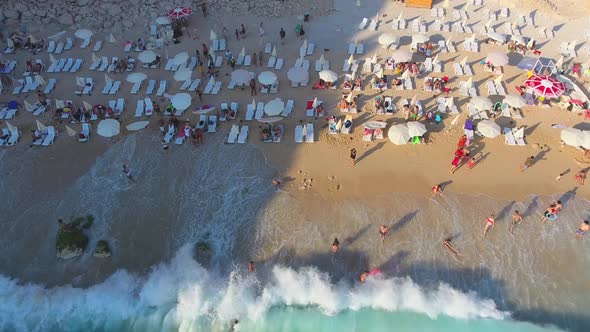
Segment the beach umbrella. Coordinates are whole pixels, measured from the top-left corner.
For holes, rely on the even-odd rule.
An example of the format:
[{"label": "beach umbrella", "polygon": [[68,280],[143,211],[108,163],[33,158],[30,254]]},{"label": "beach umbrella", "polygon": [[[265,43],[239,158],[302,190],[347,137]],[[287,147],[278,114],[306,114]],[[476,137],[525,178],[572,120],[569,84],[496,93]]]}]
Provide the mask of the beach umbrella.
[{"label": "beach umbrella", "polygon": [[239,56],[240,56],[244,57],[246,54],[245,47],[242,47],[241,52],[240,50]]},{"label": "beach umbrella", "polygon": [[237,84],[246,84],[250,81],[251,77],[249,72],[245,70],[241,69],[240,69],[233,71],[231,75],[231,80],[235,82]]},{"label": "beach umbrella", "polygon": [[25,108],[28,112],[32,112],[33,111],[33,107],[28,101],[24,100],[24,104]]},{"label": "beach umbrella", "polygon": [[217,40],[218,38],[216,33],[212,30],[210,30],[210,40]]},{"label": "beach umbrella", "polygon": [[352,103],[354,99],[354,97],[352,93],[351,93],[347,96],[346,100],[348,103]]},{"label": "beach umbrella", "polygon": [[392,59],[396,62],[406,62],[411,60],[412,59],[412,55],[409,51],[405,50],[397,50],[392,53]]},{"label": "beach umbrella", "polygon": [[542,96],[546,98],[556,98],[563,94],[566,88],[564,83],[550,76],[546,75],[533,75],[525,81],[525,85],[534,89],[534,93],[538,96]]},{"label": "beach umbrella", "polygon": [[62,38],[66,33],[66,31],[64,30],[48,37],[47,38],[47,39],[52,40],[58,40]]},{"label": "beach umbrella", "polygon": [[184,62],[185,64],[189,57],[189,56],[187,52],[180,52],[182,53],[178,53],[172,60],[175,65],[182,65]]},{"label": "beach umbrella", "polygon": [[143,73],[139,72],[134,73],[130,74],[126,77],[127,82],[134,83],[140,82],[146,79],[147,77],[147,75]]},{"label": "beach umbrella", "polygon": [[512,35],[511,34],[511,39],[517,43],[518,44],[522,45],[526,45],[526,43],[523,37],[522,36]]},{"label": "beach umbrella", "polygon": [[264,71],[258,75],[258,81],[262,84],[266,85],[270,85],[274,83],[278,80],[277,75],[272,72],[268,71]]},{"label": "beach umbrella", "polygon": [[181,7],[179,6],[169,11],[166,15],[167,17],[172,19],[176,19],[188,16],[192,13],[192,9],[187,7]]},{"label": "beach umbrella", "polygon": [[109,138],[118,135],[120,132],[120,122],[114,119],[106,119],[100,121],[97,127],[97,134],[101,136]]},{"label": "beach umbrella", "polygon": [[192,99],[191,95],[187,93],[178,93],[171,98],[171,104],[178,110],[182,111],[187,109],[191,105]]},{"label": "beach umbrella", "polygon": [[493,121],[491,120],[482,120],[482,121],[478,123],[477,128],[480,133],[484,136],[490,138],[494,138],[500,135],[501,134],[501,130],[500,126]]},{"label": "beach umbrella", "polygon": [[39,131],[44,131],[46,128],[46,126],[38,120],[36,120],[36,124],[38,132]]},{"label": "beach umbrella", "polygon": [[387,125],[387,123],[383,121],[369,121],[365,123],[364,126],[370,129],[384,129]]},{"label": "beach umbrella", "polygon": [[559,68],[562,67],[564,59],[564,58],[562,55],[557,61],[556,63],[555,61],[555,67]]},{"label": "beach umbrella", "polygon": [[276,117],[271,117],[258,119],[258,122],[265,123],[272,123],[277,122],[283,120],[283,117],[275,116]]},{"label": "beach umbrella", "polygon": [[171,24],[171,22],[169,18],[165,17],[159,17],[155,19],[155,23],[159,25],[167,25]]},{"label": "beach umbrella", "polygon": [[174,80],[183,82],[188,80],[191,79],[192,73],[192,71],[187,69],[182,69],[184,70],[179,70],[175,72],[174,76]]},{"label": "beach umbrella", "polygon": [[113,44],[117,42],[117,41],[112,33],[109,33],[107,40],[107,42],[111,43]]},{"label": "beach umbrella", "polygon": [[66,127],[65,125],[68,135],[72,137],[77,135],[77,132],[73,129],[66,125]]},{"label": "beach umbrella", "polygon": [[112,84],[112,79],[106,74],[104,75],[105,79],[105,82],[107,85]]},{"label": "beach umbrella", "polygon": [[519,108],[525,106],[526,102],[522,96],[514,94],[508,94],[510,95],[506,95],[503,101],[503,103],[515,108]]},{"label": "beach umbrella", "polygon": [[92,104],[91,106],[88,102],[84,101],[83,100],[83,105],[86,111],[91,111],[92,109]]},{"label": "beach umbrella", "polygon": [[497,66],[505,66],[509,61],[508,55],[506,53],[498,51],[494,51],[487,54],[486,61],[491,63],[492,65]]},{"label": "beach umbrella", "polygon": [[77,37],[81,39],[86,40],[90,39],[92,37],[93,33],[91,30],[87,29],[79,29],[73,34]]},{"label": "beach umbrella", "polygon": [[480,110],[484,110],[491,109],[493,105],[492,101],[489,98],[485,97],[478,96],[476,97],[471,98],[470,102],[476,109]]},{"label": "beach umbrella", "polygon": [[5,121],[5,123],[8,129],[11,133],[17,132],[18,131],[17,127],[11,124],[7,121]]},{"label": "beach umbrella", "polygon": [[450,3],[449,0],[444,0],[442,7],[446,9],[450,7]]},{"label": "beach umbrella", "polygon": [[140,61],[143,63],[150,63],[156,60],[157,54],[154,52],[150,50],[146,50],[139,53],[137,57],[139,61]]},{"label": "beach umbrella", "polygon": [[301,67],[293,67],[288,70],[287,75],[288,79],[296,83],[307,81],[309,78],[309,73],[308,71]]},{"label": "beach umbrella", "polygon": [[337,81],[338,76],[334,71],[328,70],[323,70],[319,72],[319,78],[327,82],[333,82]]},{"label": "beach umbrella", "polygon": [[126,129],[129,131],[135,131],[143,129],[147,127],[149,123],[149,121],[139,121],[130,124],[126,126]]},{"label": "beach umbrella", "polygon": [[582,131],[578,129],[572,128],[567,128],[563,130],[562,130],[560,134],[560,137],[562,141],[566,144],[571,146],[578,147],[582,144],[584,139],[584,135]]},{"label": "beach umbrella", "polygon": [[450,48],[450,47],[452,44],[452,36],[449,36],[449,37],[445,42],[446,47],[449,48]]},{"label": "beach umbrella", "polygon": [[384,76],[384,71],[382,67],[376,74],[377,77],[379,78],[383,78]]},{"label": "beach umbrella", "polygon": [[416,105],[417,101],[418,101],[417,99],[417,95],[415,94],[411,100],[410,103],[410,105]]},{"label": "beach umbrella", "polygon": [[354,63],[354,59],[352,54],[351,54],[347,61],[348,61],[348,64],[351,65]]},{"label": "beach umbrella", "polygon": [[275,98],[269,102],[264,106],[264,113],[268,115],[269,116],[275,116],[279,115],[283,111],[285,107],[285,103],[279,98]]},{"label": "beach umbrella", "polygon": [[461,60],[460,64],[461,66],[465,66],[467,62],[468,57],[466,56]]},{"label": "beach umbrella", "polygon": [[276,44],[273,48],[271,55],[276,58],[277,56],[277,51]]},{"label": "beach umbrella", "polygon": [[424,124],[420,122],[416,121],[412,121],[407,123],[408,131],[410,136],[412,137],[419,136],[423,136],[427,131]]},{"label": "beach umbrella", "polygon": [[402,145],[407,144],[411,137],[408,128],[403,124],[397,124],[399,125],[394,125],[390,127],[387,134],[390,141],[394,144],[398,145]]},{"label": "beach umbrella", "polygon": [[428,41],[429,41],[429,37],[427,35],[423,34],[416,34],[412,36],[412,42],[413,44],[420,43],[424,43]]},{"label": "beach umbrella", "polygon": [[381,35],[380,35],[378,39],[378,43],[381,45],[386,46],[388,46],[396,42],[396,38],[394,35],[385,33]]}]

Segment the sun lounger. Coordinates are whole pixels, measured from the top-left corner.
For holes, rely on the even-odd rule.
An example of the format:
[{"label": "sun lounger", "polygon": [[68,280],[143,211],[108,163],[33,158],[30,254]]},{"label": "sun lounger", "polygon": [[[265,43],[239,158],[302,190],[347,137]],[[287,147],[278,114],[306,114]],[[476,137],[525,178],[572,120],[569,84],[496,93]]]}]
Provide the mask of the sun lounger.
[{"label": "sun lounger", "polygon": [[70,73],[74,73],[79,71],[82,63],[82,59],[76,59],[73,65],[69,71]]},{"label": "sun lounger", "polygon": [[101,50],[102,46],[102,42],[103,41],[99,40],[97,41],[96,41],[93,48],[93,52],[97,52]]},{"label": "sun lounger", "polygon": [[198,79],[198,78],[193,81],[192,82],[188,89],[189,91],[194,92],[198,87],[200,85],[201,79]]},{"label": "sun lounger", "polygon": [[163,141],[165,144],[169,144],[172,140],[173,139],[175,134],[175,130],[174,126],[169,126],[168,130],[165,135],[163,139]]},{"label": "sun lounger", "polygon": [[455,73],[455,75],[459,76],[463,76],[464,74],[463,70],[460,64],[458,63],[454,63],[453,66]]},{"label": "sun lounger", "polygon": [[94,83],[92,79],[93,78],[87,77],[85,81],[85,84],[82,90],[82,94],[85,95],[90,95],[94,86]]},{"label": "sun lounger", "polygon": [[236,89],[235,88],[235,87],[237,83],[233,80],[231,81],[229,82],[231,83],[229,83],[227,88],[230,90]]},{"label": "sun lounger", "polygon": [[143,99],[141,99],[137,101],[137,104],[135,113],[135,117],[140,117],[143,115],[144,111],[145,104]]},{"label": "sun lounger", "polygon": [[270,56],[268,61],[267,66],[269,68],[274,68],[274,67],[276,63],[276,58],[272,56]]},{"label": "sun lounger", "polygon": [[111,59],[111,63],[109,65],[107,69],[107,72],[112,72],[114,71],[116,67],[116,63],[118,62],[118,57],[112,57]]},{"label": "sun lounger", "polygon": [[156,80],[149,80],[148,82],[148,86],[146,90],[146,95],[150,95],[154,93],[156,82]]},{"label": "sun lounger", "polygon": [[238,57],[236,61],[236,64],[239,65],[243,65],[245,57],[241,55],[238,55]]},{"label": "sun lounger", "polygon": [[53,126],[49,126],[45,129],[47,130],[47,134],[43,140],[41,144],[43,146],[48,146],[53,144],[54,142],[55,137],[57,136],[57,132]]},{"label": "sun lounger", "polygon": [[98,70],[102,72],[106,71],[109,65],[108,57],[104,56],[101,58],[101,62],[99,67]]},{"label": "sun lounger", "polygon": [[272,51],[272,44],[270,43],[266,43],[265,46],[264,51],[266,54],[270,54]]},{"label": "sun lounger", "polygon": [[82,123],[81,126],[82,127],[81,130],[78,140],[80,142],[86,142],[88,141],[90,137],[91,127],[89,123]]},{"label": "sun lounger", "polygon": [[250,66],[251,64],[252,58],[251,60],[251,55],[246,55],[244,59],[244,66]]},{"label": "sun lounger", "polygon": [[222,86],[222,82],[221,81],[217,81],[213,87],[211,94],[215,95],[219,94],[220,91]]},{"label": "sun lounger", "polygon": [[46,85],[44,91],[45,94],[49,94],[54,88],[56,83],[56,79],[52,78],[48,80]]},{"label": "sun lounger", "polygon": [[516,140],[513,133],[511,128],[504,128],[505,143],[506,145],[515,146],[517,145]]},{"label": "sun lounger", "polygon": [[356,46],[356,54],[363,54],[364,52],[364,44],[361,43]]},{"label": "sun lounger", "polygon": [[56,44],[54,40],[49,40],[47,50],[48,53],[54,53],[54,52],[56,48]]},{"label": "sun lounger", "polygon": [[350,43],[348,46],[348,54],[351,55],[356,53],[356,45],[354,43]]},{"label": "sun lounger", "polygon": [[496,84],[495,82],[495,88],[497,92],[498,95],[506,95],[506,92],[501,82],[497,82]]},{"label": "sun lounger", "polygon": [[295,142],[298,143],[302,143],[304,139],[304,130],[305,126],[300,125],[296,125],[294,133],[295,135]]},{"label": "sun lounger", "polygon": [[255,109],[251,103],[247,104],[247,109],[245,119],[246,121],[250,121],[254,119]]},{"label": "sun lounger", "polygon": [[414,88],[413,82],[411,77],[407,77],[403,82],[404,88],[406,90],[413,90]]},{"label": "sun lounger", "polygon": [[6,128],[2,128],[2,135],[0,138],[0,146],[4,146],[8,141],[11,135],[10,131]]},{"label": "sun lounger", "polygon": [[153,109],[154,109],[152,101],[150,98],[144,98],[144,103],[145,105],[144,110],[144,114],[148,116],[151,116],[153,113]]},{"label": "sun lounger", "polygon": [[55,54],[59,54],[63,52],[64,48],[64,44],[61,42],[59,42],[56,47],[55,51],[54,52]]},{"label": "sun lounger", "polygon": [[294,101],[292,100],[288,100],[283,111],[282,110],[281,116],[286,117],[288,117],[293,110],[294,106]]},{"label": "sun lounger", "polygon": [[72,49],[74,44],[73,39],[68,37],[67,39],[66,37],[66,42],[64,48],[64,50],[70,50]]},{"label": "sun lounger", "polygon": [[247,126],[242,126],[239,133],[237,143],[241,144],[245,144],[247,140],[249,129],[249,127]]},{"label": "sun lounger", "polygon": [[219,40],[215,39],[213,40],[211,40],[212,45],[210,46],[210,50],[211,49],[216,52],[219,51]]},{"label": "sun lounger", "polygon": [[307,123],[305,127],[305,142],[310,143],[314,143],[314,127],[313,123]]},{"label": "sun lounger", "polygon": [[47,111],[50,106],[50,99],[46,100],[47,106],[43,105],[40,103],[39,102],[34,105],[35,109],[34,107],[33,115],[35,116],[38,116],[42,114],[46,111]]},{"label": "sun lounger", "polygon": [[432,60],[432,58],[431,57],[427,57],[421,67],[423,71],[429,72],[433,71]]},{"label": "sun lounger", "polygon": [[80,46],[81,49],[86,49],[89,45],[91,40],[89,39],[85,39]]},{"label": "sun lounger", "polygon": [[223,63],[223,57],[220,55],[216,57],[215,63],[215,67],[221,67]]},{"label": "sun lounger", "polygon": [[141,83],[142,85],[141,80],[140,82],[136,82],[132,87],[130,91],[131,94],[138,94],[140,87],[141,89]]},{"label": "sun lounger", "polygon": [[275,65],[275,69],[277,70],[281,70],[284,64],[284,59],[282,58],[278,58]]},{"label": "sun lounger", "polygon": [[212,133],[216,132],[217,122],[217,116],[215,115],[210,115],[208,120],[207,131],[208,133]]},{"label": "sun lounger", "polygon": [[313,43],[309,43],[306,51],[306,55],[312,55],[315,49],[315,44]]},{"label": "sun lounger", "polygon": [[232,144],[236,143],[239,133],[239,126],[235,124],[231,127],[229,134],[228,133],[227,143]]},{"label": "sun lounger", "polygon": [[490,80],[486,82],[487,89],[488,93],[488,95],[497,95],[498,93],[496,89],[495,85],[493,81]]},{"label": "sun lounger", "polygon": [[121,81],[114,81],[112,86],[110,90],[109,89],[109,94],[112,95],[113,95],[117,94],[121,84]]},{"label": "sun lounger", "polygon": [[59,64],[59,60],[55,60],[57,61],[53,61],[50,65],[47,70],[48,73],[54,73],[56,69],[58,64]]},{"label": "sun lounger", "polygon": [[91,70],[97,70],[99,67],[101,63],[101,59],[99,59],[95,62],[93,62],[89,68]]},{"label": "sun lounger", "polygon": [[371,30],[376,31],[378,26],[378,21],[376,20],[371,20],[369,24],[369,25],[368,29]]},{"label": "sun lounger", "polygon": [[167,81],[165,80],[160,80],[159,86],[157,91],[156,94],[156,95],[161,96],[163,96],[166,91],[167,87]]},{"label": "sun lounger", "polygon": [[368,19],[365,17],[358,26],[359,31],[360,30],[365,29],[366,26],[368,22]]},{"label": "sun lounger", "polygon": [[473,76],[473,73],[470,66],[468,65],[470,64],[464,64],[466,65],[462,66],[463,71],[465,76]]},{"label": "sun lounger", "polygon": [[203,92],[205,94],[211,94],[211,92],[214,86],[214,81],[211,79],[210,79],[207,84]]},{"label": "sun lounger", "polygon": [[264,103],[262,102],[258,102],[255,114],[255,119],[259,120],[260,119],[264,116]]},{"label": "sun lounger", "polygon": [[165,66],[165,70],[167,71],[171,71],[174,65],[174,60],[171,58],[170,60],[169,58]]},{"label": "sun lounger", "polygon": [[344,62],[342,70],[343,72],[347,72],[350,71],[351,65],[348,60],[347,58],[345,61],[344,59]]},{"label": "sun lounger", "polygon": [[189,80],[184,81],[181,85],[179,89],[185,91],[183,90],[187,90],[190,85],[192,84],[192,80],[191,79],[187,79]]},{"label": "sun lounger", "polygon": [[222,51],[226,50],[226,39],[222,38],[223,39],[219,39],[219,50]]},{"label": "sun lounger", "polygon": [[22,79],[20,79],[13,83],[14,86],[12,94],[14,95],[18,95],[23,90],[25,86],[25,81]]},{"label": "sun lounger", "polygon": [[125,108],[125,102],[124,98],[118,98],[117,101],[115,108],[116,109],[114,109],[117,114],[122,114]]},{"label": "sun lounger", "polygon": [[59,60],[54,70],[54,72],[61,72],[66,64],[66,59],[62,59],[64,58],[60,59]]},{"label": "sun lounger", "polygon": [[5,143],[6,146],[13,146],[17,144],[20,137],[20,133],[16,127],[14,128],[16,129],[9,131],[10,136],[9,137]]},{"label": "sun lounger", "polygon": [[74,63],[74,59],[72,58],[68,58],[62,70],[64,72],[69,72],[72,67]]},{"label": "sun lounger", "polygon": [[133,43],[128,41],[127,43],[126,41],[124,48],[124,52],[130,52],[133,46]]}]

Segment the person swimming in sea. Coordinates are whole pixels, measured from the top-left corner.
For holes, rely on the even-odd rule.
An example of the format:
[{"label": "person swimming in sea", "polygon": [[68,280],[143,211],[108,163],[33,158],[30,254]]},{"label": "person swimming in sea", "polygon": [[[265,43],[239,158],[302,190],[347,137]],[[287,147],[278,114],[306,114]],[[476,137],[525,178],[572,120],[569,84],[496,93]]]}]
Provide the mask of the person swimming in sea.
[{"label": "person swimming in sea", "polygon": [[458,251],[457,251],[451,243],[451,239],[450,238],[446,238],[448,239],[443,240],[442,244],[454,257],[458,257],[459,255]]},{"label": "person swimming in sea", "polygon": [[333,253],[336,253],[339,249],[340,242],[339,241],[337,238],[335,238],[332,244],[332,248],[331,249]]},{"label": "person swimming in sea", "polygon": [[365,283],[367,278],[369,275],[369,271],[365,271],[360,275],[360,279],[359,277],[361,283]]}]

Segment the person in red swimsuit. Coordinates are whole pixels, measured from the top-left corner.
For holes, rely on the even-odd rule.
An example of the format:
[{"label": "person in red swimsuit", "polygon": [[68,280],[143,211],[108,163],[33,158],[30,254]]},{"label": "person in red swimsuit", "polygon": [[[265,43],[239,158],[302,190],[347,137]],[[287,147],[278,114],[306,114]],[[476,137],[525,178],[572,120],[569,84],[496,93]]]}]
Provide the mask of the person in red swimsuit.
[{"label": "person in red swimsuit", "polygon": [[490,229],[494,227],[495,222],[495,218],[494,214],[492,214],[486,219],[486,223],[483,234],[484,238],[485,238],[487,233],[489,230]]}]

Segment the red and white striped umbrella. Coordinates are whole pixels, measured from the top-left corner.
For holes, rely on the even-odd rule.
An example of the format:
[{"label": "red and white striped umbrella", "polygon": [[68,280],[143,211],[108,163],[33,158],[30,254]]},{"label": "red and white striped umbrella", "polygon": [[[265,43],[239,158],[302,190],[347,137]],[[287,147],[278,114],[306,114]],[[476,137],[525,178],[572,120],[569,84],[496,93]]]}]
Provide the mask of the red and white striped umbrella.
[{"label": "red and white striped umbrella", "polygon": [[542,96],[546,98],[557,98],[565,92],[566,88],[565,84],[558,80],[550,76],[544,75],[534,75],[525,81],[525,85],[534,89],[534,93],[539,96]]},{"label": "red and white striped umbrella", "polygon": [[166,15],[168,17],[172,19],[176,19],[188,16],[189,15],[192,13],[192,9],[191,8],[183,7],[176,7],[168,12]]}]

